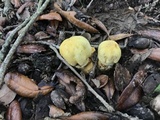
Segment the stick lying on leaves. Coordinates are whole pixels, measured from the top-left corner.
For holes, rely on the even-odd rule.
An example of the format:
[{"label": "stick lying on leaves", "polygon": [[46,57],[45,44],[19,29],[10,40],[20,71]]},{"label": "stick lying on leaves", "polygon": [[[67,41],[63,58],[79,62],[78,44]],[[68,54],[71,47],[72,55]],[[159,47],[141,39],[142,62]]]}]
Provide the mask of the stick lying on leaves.
[{"label": "stick lying on leaves", "polygon": [[[23,39],[22,39],[25,35],[31,25],[35,22],[36,18],[40,15],[47,6],[50,1],[51,0],[46,0],[38,10],[37,8],[37,10],[34,15],[33,15],[28,23],[27,23],[25,27],[23,27],[20,31],[20,33],[18,37],[14,43],[12,47],[5,58],[0,67],[0,74],[1,72],[0,77],[0,87],[1,87],[3,82],[4,76],[4,75],[9,64],[13,55],[16,50],[16,49]],[[41,0],[40,1],[39,3],[41,3]]]}]

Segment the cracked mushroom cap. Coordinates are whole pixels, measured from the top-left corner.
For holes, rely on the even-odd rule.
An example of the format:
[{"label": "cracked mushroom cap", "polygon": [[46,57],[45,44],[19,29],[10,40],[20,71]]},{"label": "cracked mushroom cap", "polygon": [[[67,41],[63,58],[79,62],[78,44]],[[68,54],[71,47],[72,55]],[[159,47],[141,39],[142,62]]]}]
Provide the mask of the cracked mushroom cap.
[{"label": "cracked mushroom cap", "polygon": [[98,66],[100,70],[107,70],[111,68],[114,64],[118,62],[121,56],[121,50],[119,46],[115,41],[111,40],[107,40],[105,41],[104,41],[99,44],[98,51]]},{"label": "cracked mushroom cap", "polygon": [[69,64],[78,68],[84,68],[88,63],[89,65],[91,55],[92,55],[95,50],[93,47],[92,48],[89,42],[85,37],[81,36],[73,36],[69,38],[64,40],[61,44],[59,49],[62,56]]}]

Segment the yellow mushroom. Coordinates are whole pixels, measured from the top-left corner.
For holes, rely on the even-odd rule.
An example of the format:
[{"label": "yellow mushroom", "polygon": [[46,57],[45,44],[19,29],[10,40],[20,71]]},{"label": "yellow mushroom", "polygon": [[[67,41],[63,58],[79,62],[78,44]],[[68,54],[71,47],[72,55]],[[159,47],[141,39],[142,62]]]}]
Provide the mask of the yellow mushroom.
[{"label": "yellow mushroom", "polygon": [[100,70],[107,70],[111,68],[114,64],[118,62],[121,56],[121,50],[119,46],[115,41],[111,40],[107,40],[105,41],[104,41],[99,44],[98,51],[98,66]]},{"label": "yellow mushroom", "polygon": [[78,68],[81,68],[83,71],[88,73],[92,69],[93,65],[90,59],[91,56],[95,50],[93,47],[92,48],[89,42],[85,37],[81,36],[73,36],[69,38],[64,40],[61,44],[59,49],[60,51],[60,53],[65,60],[72,66],[74,66]]}]

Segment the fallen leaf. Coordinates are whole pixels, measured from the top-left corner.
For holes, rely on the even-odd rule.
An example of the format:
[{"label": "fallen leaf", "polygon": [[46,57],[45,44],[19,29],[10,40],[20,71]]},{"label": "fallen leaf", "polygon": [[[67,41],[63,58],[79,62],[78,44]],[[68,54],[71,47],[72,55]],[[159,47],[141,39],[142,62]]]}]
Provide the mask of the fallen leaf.
[{"label": "fallen leaf", "polygon": [[2,105],[7,105],[13,101],[16,96],[16,93],[12,91],[12,90],[8,88],[6,84],[3,84],[3,85],[0,90],[0,103],[4,104]]},{"label": "fallen leaf", "polygon": [[102,88],[104,91],[109,101],[110,100],[111,100],[113,96],[115,91],[115,87],[112,79],[109,79],[107,84]]},{"label": "fallen leaf", "polygon": [[57,4],[55,1],[54,6],[57,12],[67,19],[67,20],[76,26],[87,31],[94,33],[98,33],[98,30],[86,23],[79,20],[75,18],[76,12],[74,11],[66,11],[62,10],[58,4],[58,2]]},{"label": "fallen leaf", "polygon": [[121,93],[128,84],[130,82],[131,76],[128,70],[124,67],[122,67],[122,65],[118,63],[117,63],[115,67],[114,74],[114,81],[116,90],[121,91]]},{"label": "fallen leaf", "polygon": [[117,105],[117,109],[119,110],[123,110],[128,108],[134,105],[139,102],[139,101],[142,96],[143,91],[142,90],[141,85],[144,80],[144,78],[146,74],[143,70],[139,70],[133,77],[129,84],[127,86],[123,91],[118,100]]},{"label": "fallen leaf", "polygon": [[61,93],[57,90],[53,90],[50,95],[51,97],[51,99],[54,105],[59,108],[63,109],[67,109],[66,108],[65,104],[64,99],[61,95]]},{"label": "fallen leaf", "polygon": [[61,120],[108,120],[109,118],[106,114],[98,112],[83,112],[79,113],[75,115],[69,116],[71,117],[66,117],[63,119]]},{"label": "fallen leaf", "polygon": [[95,84],[97,88],[101,88],[105,86],[108,82],[108,76],[106,75],[100,75],[94,79],[92,79],[93,83]]},{"label": "fallen leaf", "polygon": [[66,70],[59,70],[55,72],[56,76],[58,77],[61,84],[65,86],[65,88],[66,92],[70,95],[69,102],[77,106],[77,108],[81,110],[81,111],[85,111],[85,106],[83,101],[86,93],[86,90],[84,85],[81,81],[80,79],[79,79],[74,75],[70,72]]},{"label": "fallen leaf", "polygon": [[140,30],[136,31],[138,34],[144,37],[146,37],[154,39],[160,41],[160,30],[156,29],[147,29],[143,30]]},{"label": "fallen leaf", "polygon": [[116,40],[120,40],[126,38],[127,38],[133,35],[134,34],[130,34],[120,33],[121,34],[111,35],[109,36],[108,39],[118,41]]},{"label": "fallen leaf", "polygon": [[22,114],[19,102],[16,100],[14,100],[10,105],[8,109],[6,117],[7,117],[7,120],[22,120]]},{"label": "fallen leaf", "polygon": [[143,90],[146,95],[150,95],[154,93],[152,92],[158,92],[159,91],[160,92],[158,89],[159,88],[160,80],[160,74],[158,73],[153,73],[147,77],[142,85]]},{"label": "fallen leaf", "polygon": [[131,49],[131,52],[134,54],[139,54],[143,55],[146,54],[146,57],[144,58],[148,58],[156,61],[160,61],[160,48],[152,48],[150,49],[139,50],[137,49]]},{"label": "fallen leaf", "polygon": [[52,12],[50,12],[46,14],[44,14],[38,17],[37,20],[53,20],[62,21],[62,19],[60,15],[56,12],[50,11]]},{"label": "fallen leaf", "polygon": [[64,115],[64,111],[61,109],[53,105],[49,105],[49,110],[50,108],[49,112],[49,116],[54,118],[63,116]]},{"label": "fallen leaf", "polygon": [[53,87],[49,86],[44,86],[39,88],[31,79],[21,74],[17,73],[13,73],[9,72],[11,73],[7,73],[5,76],[4,80],[8,87],[19,95],[24,97],[28,97],[33,98],[39,95],[40,94],[44,95],[50,92],[51,90],[52,92]]},{"label": "fallen leaf", "polygon": [[17,49],[17,53],[24,53],[29,54],[43,52],[47,50],[41,45],[33,44],[26,44],[24,45],[20,45]]},{"label": "fallen leaf", "polygon": [[91,18],[91,21],[94,23],[105,32],[106,32],[107,35],[109,35],[109,33],[106,27],[101,21],[96,18]]}]

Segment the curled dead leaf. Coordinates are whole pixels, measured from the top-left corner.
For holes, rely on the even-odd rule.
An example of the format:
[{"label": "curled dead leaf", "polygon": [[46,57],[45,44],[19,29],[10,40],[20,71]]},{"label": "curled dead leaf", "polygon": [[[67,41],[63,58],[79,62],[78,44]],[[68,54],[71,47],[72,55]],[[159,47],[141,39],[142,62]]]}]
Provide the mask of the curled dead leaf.
[{"label": "curled dead leaf", "polygon": [[15,92],[20,95],[24,97],[28,97],[33,98],[39,95],[40,94],[44,95],[50,92],[51,90],[52,92],[53,87],[49,86],[44,86],[39,88],[31,79],[21,74],[17,73],[7,73],[5,76],[4,80],[8,87]]},{"label": "curled dead leaf", "polygon": [[7,117],[7,120],[22,120],[22,114],[19,102],[16,100],[14,100],[10,105],[8,109],[6,117]]},{"label": "curled dead leaf", "polygon": [[6,84],[5,84],[1,87],[0,92],[0,103],[4,104],[2,105],[7,105],[11,102],[13,101],[16,96],[16,93],[12,91],[12,90],[8,88]]},{"label": "curled dead leaf", "polygon": [[77,108],[81,110],[82,111],[86,110],[85,109],[85,106],[83,101],[86,93],[86,90],[84,85],[81,81],[80,79],[79,79],[74,75],[70,72],[66,70],[60,70],[55,72],[56,76],[61,80],[59,80],[61,84],[65,86],[65,88],[66,92],[70,95],[69,102],[77,106]]},{"label": "curled dead leaf", "polygon": [[29,54],[43,52],[47,50],[41,45],[33,44],[26,44],[24,45],[20,45],[17,49],[17,53],[24,53]]},{"label": "curled dead leaf", "polygon": [[133,77],[129,84],[127,86],[123,91],[118,100],[117,105],[117,109],[119,110],[123,110],[128,108],[136,104],[137,102],[138,104],[138,102],[142,96],[143,91],[141,87],[141,83],[142,83],[146,74],[145,73],[143,70],[139,70]]},{"label": "curled dead leaf", "polygon": [[92,79],[93,83],[95,84],[97,88],[101,88],[105,86],[108,82],[108,76],[106,75],[101,75],[99,76],[94,79]]},{"label": "curled dead leaf", "polygon": [[76,12],[74,11],[66,11],[62,10],[58,4],[58,2],[57,4],[55,1],[54,6],[57,12],[67,19],[67,20],[76,26],[89,32],[96,33],[100,32],[99,31],[90,25],[75,18]]}]

